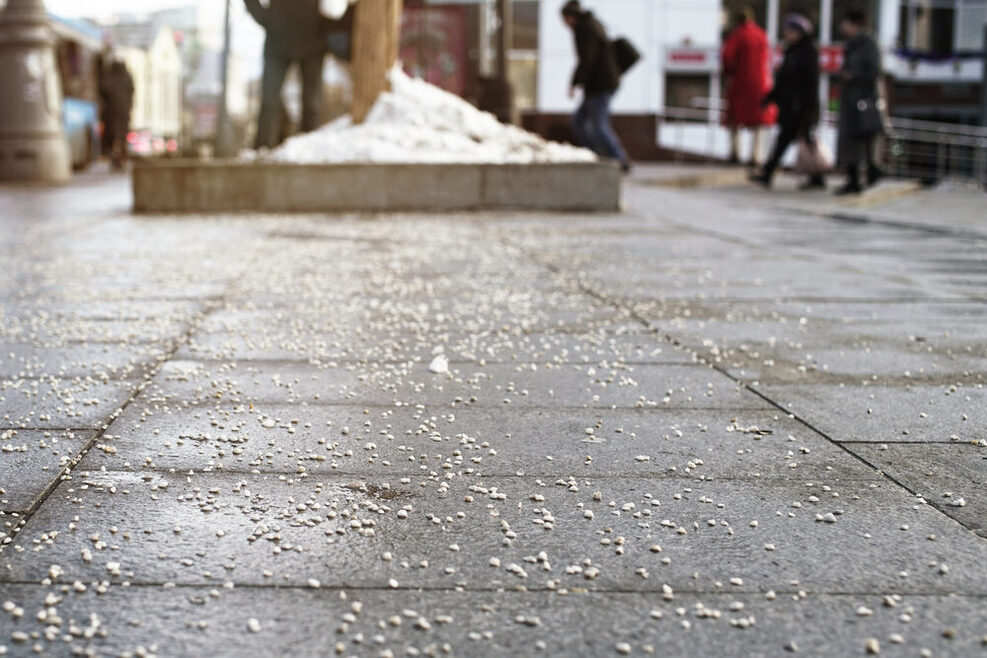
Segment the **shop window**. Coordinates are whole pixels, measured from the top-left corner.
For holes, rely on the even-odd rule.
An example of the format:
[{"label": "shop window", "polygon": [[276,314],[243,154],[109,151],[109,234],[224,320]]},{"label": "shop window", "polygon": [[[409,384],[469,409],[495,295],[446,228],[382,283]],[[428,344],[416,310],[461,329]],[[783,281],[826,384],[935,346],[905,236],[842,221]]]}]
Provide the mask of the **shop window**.
[{"label": "shop window", "polygon": [[939,3],[926,0],[911,0],[904,3],[902,9],[903,29],[903,44],[907,49],[925,53],[947,55],[954,52],[954,43],[956,36],[957,11],[954,4]]},{"label": "shop window", "polygon": [[704,99],[709,96],[710,75],[683,75],[675,74],[667,76],[666,87],[666,108],[690,109],[694,107],[693,99]]},{"label": "shop window", "polygon": [[960,0],[958,7],[956,43],[955,50],[963,52],[979,52],[984,50],[984,27],[987,22],[987,0]]},{"label": "shop window", "polygon": [[524,50],[537,51],[538,47],[539,17],[539,3],[534,0],[523,0],[513,2],[513,50]]}]

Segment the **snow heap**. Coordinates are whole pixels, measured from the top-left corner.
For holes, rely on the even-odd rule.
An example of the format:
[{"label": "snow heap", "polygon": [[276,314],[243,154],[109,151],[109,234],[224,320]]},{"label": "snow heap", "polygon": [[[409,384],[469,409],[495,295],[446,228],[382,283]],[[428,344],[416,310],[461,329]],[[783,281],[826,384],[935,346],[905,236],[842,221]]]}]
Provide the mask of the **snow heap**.
[{"label": "snow heap", "polygon": [[397,68],[390,74],[391,90],[381,95],[363,124],[353,125],[350,116],[342,117],[314,132],[292,138],[263,158],[268,160],[304,164],[347,163],[485,163],[594,162],[597,157],[588,150],[546,140],[518,128],[500,123],[493,115],[480,111],[462,99],[423,81],[411,78]]}]

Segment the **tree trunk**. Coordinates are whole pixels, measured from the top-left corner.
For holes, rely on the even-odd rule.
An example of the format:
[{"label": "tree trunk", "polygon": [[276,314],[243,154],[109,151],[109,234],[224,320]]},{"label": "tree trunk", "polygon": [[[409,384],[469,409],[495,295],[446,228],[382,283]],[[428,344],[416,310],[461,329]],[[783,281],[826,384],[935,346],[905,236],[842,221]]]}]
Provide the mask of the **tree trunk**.
[{"label": "tree trunk", "polygon": [[355,123],[362,123],[380,94],[389,88],[387,76],[398,57],[401,19],[403,0],[359,0],[356,5],[353,39],[352,69],[353,85],[353,101],[352,114]]}]

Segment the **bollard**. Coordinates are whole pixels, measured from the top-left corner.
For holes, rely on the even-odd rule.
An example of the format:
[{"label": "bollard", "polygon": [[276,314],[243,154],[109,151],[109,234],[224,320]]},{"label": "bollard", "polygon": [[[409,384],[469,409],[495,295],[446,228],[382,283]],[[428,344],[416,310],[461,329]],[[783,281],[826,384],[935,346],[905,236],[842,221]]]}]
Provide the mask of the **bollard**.
[{"label": "bollard", "polygon": [[62,123],[62,93],[55,53],[55,40],[43,0],[9,0],[0,15],[0,180],[65,182],[71,175],[70,154]]}]

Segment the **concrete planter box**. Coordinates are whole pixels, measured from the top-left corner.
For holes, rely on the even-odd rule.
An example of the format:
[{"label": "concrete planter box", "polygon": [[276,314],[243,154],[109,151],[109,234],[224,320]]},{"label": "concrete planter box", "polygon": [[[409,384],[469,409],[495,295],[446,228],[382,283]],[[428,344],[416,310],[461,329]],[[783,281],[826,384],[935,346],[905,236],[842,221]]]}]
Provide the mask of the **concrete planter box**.
[{"label": "concrete planter box", "polygon": [[610,211],[619,210],[621,175],[617,165],[610,163],[508,165],[446,164],[358,164],[304,165],[226,161],[169,161],[138,162],[133,171],[134,212],[144,213],[275,212],[286,213],[356,211],[378,212],[397,211],[525,210]]}]

